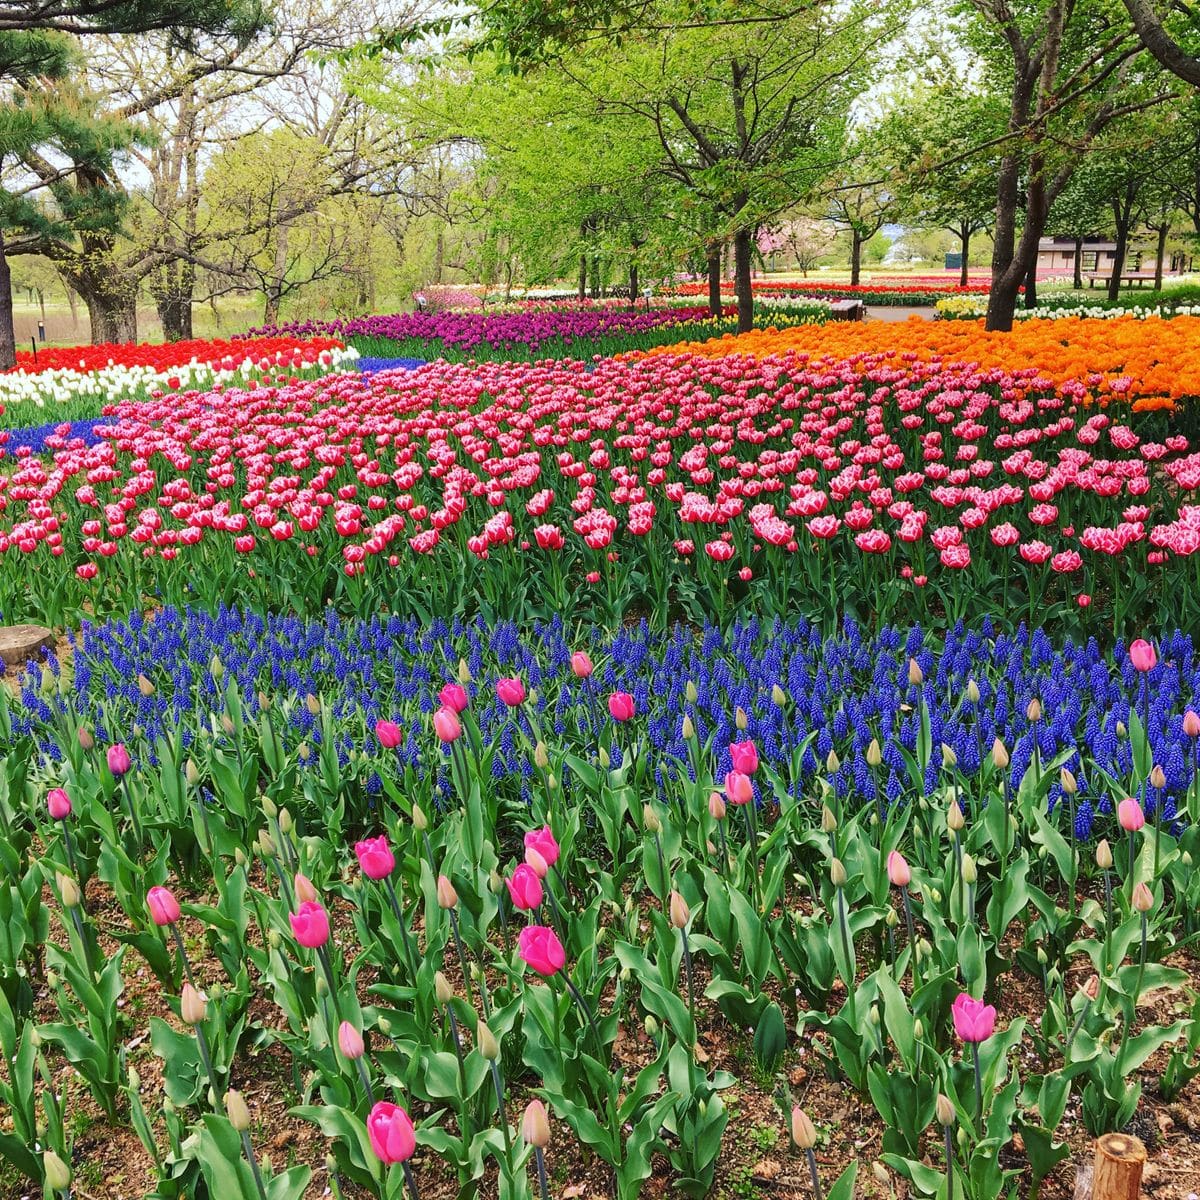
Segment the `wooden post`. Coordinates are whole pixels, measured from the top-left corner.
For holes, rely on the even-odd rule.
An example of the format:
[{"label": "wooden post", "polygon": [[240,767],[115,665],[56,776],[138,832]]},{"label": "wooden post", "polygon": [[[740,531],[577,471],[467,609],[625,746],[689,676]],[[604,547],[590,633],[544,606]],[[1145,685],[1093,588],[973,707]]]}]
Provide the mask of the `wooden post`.
[{"label": "wooden post", "polygon": [[1092,1190],[1092,1200],[1138,1200],[1143,1170],[1147,1155],[1144,1144],[1134,1136],[1109,1132],[1096,1140]]}]

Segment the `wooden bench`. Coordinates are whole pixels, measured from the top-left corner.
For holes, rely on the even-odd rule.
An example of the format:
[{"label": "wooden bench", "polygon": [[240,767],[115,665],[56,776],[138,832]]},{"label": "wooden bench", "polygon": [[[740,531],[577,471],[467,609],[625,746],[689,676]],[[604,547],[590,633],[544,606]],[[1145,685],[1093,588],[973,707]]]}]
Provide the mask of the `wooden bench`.
[{"label": "wooden bench", "polygon": [[[1122,284],[1142,286],[1143,282],[1153,284],[1155,280],[1155,273],[1137,272],[1122,273],[1119,277]],[[1111,273],[1104,274],[1096,272],[1087,274],[1088,285],[1089,289],[1094,287],[1098,283],[1107,286],[1111,279]]]},{"label": "wooden bench", "polygon": [[866,307],[862,300],[844,299],[833,301],[830,306],[830,319],[834,321],[861,321],[865,319]]}]

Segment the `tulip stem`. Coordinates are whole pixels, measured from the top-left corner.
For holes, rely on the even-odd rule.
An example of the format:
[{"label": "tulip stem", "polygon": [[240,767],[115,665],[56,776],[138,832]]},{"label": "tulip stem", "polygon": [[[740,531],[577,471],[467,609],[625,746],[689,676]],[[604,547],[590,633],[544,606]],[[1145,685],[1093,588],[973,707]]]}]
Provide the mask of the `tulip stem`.
[{"label": "tulip stem", "polygon": [[980,1126],[983,1110],[982,1079],[979,1055],[979,1042],[971,1042],[972,1048],[976,1098],[976,1120],[977,1134],[981,1133]]},{"label": "tulip stem", "polygon": [[458,1066],[461,1091],[461,1102],[460,1119],[463,1126],[462,1130],[465,1141],[469,1144],[473,1139],[473,1124],[470,1120],[468,1110],[466,1106],[468,1092],[464,1058],[458,1026],[452,1007],[447,1002],[446,1010],[450,1025]]},{"label": "tulip stem", "polygon": [[361,1058],[354,1059],[360,1081],[363,1086],[369,1106],[373,1108],[375,1103],[374,1095],[370,1079],[365,1067],[362,1062]]},{"label": "tulip stem", "polygon": [[588,1004],[564,970],[562,973],[565,984],[575,1001],[584,1013],[597,1044],[598,1053],[601,1057],[599,1061],[604,1062],[604,1043]]},{"label": "tulip stem", "polygon": [[77,905],[70,909],[73,924],[77,933],[90,980],[95,980],[95,972],[92,960],[91,949]]},{"label": "tulip stem", "polygon": [[413,1200],[420,1200],[416,1184],[407,1161],[401,1164],[405,1181],[410,1192]]},{"label": "tulip stem", "polygon": [[216,1076],[209,1049],[206,1035],[202,1026],[198,1023],[195,1028],[200,1055],[208,1077],[213,1095],[213,1103],[214,1111],[219,1113],[223,1107],[222,1094],[218,1086]]},{"label": "tulip stem", "polygon": [[836,888],[837,914],[847,973],[850,977],[845,980],[847,991],[847,1000],[850,1011],[850,1025],[857,1028],[855,979],[853,974],[851,941],[848,926],[848,916],[843,888],[839,886]]},{"label": "tulip stem", "polygon": [[763,905],[761,891],[761,882],[759,877],[757,824],[755,810],[756,802],[753,796],[745,806],[748,835],[751,853],[750,862],[752,873],[752,884],[756,910],[761,916]]},{"label": "tulip stem", "polygon": [[1110,963],[1113,922],[1112,887],[1111,878],[1109,870],[1103,870],[1106,906],[1106,919],[1104,953],[1102,961],[1103,967],[1103,975],[1107,978]]},{"label": "tulip stem", "polygon": [[506,1156],[506,1164],[511,1163],[511,1138],[506,1111],[503,1084],[497,1062],[493,1060],[489,1063],[497,1102]]},{"label": "tulip stem", "polygon": [[549,1200],[549,1189],[543,1149],[539,1146],[534,1148],[535,1160],[537,1171],[540,1191],[542,1200]]},{"label": "tulip stem", "polygon": [[805,1150],[815,1200],[823,1200],[823,1194],[814,1152],[810,1148]]},{"label": "tulip stem", "polygon": [[723,820],[718,820],[716,824],[719,837],[720,854],[719,873],[723,878],[727,869],[728,859],[728,854]]},{"label": "tulip stem", "polygon": [[178,929],[177,923],[171,922],[170,928],[181,959],[187,981],[198,990],[189,959],[187,955],[183,941]]},{"label": "tulip stem", "polygon": [[470,973],[464,948],[460,937],[458,921],[453,908],[447,908],[447,912],[451,923],[452,933],[458,954],[463,975],[465,988],[469,1002],[474,1006],[474,994],[470,977]]},{"label": "tulip stem", "polygon": [[679,928],[685,971],[691,1029],[692,1044],[688,1049],[688,1063],[689,1085],[695,1093],[694,1073],[696,1046],[698,1039],[698,1030],[696,1021],[693,971],[692,960],[686,928]]},{"label": "tulip stem", "polygon": [[947,1190],[947,1200],[953,1200],[953,1144],[950,1124],[946,1125],[944,1129],[946,1164]]},{"label": "tulip stem", "polygon": [[267,1200],[265,1187],[247,1130],[241,1130],[240,1135],[244,1151],[253,1175],[260,1200]]},{"label": "tulip stem", "polygon": [[[338,1001],[338,992],[333,973],[331,961],[329,957],[327,947],[323,945],[317,948],[317,954],[325,975],[329,988],[330,997],[336,1022],[340,1024],[340,1007]],[[330,1032],[331,1043],[336,1042],[336,1029],[331,1025]]]},{"label": "tulip stem", "polygon": [[[659,833],[655,831],[654,839],[659,870],[659,878],[664,893],[669,891],[667,883],[667,879],[661,841]],[[664,896],[661,895],[657,898],[664,900]]]},{"label": "tulip stem", "polygon": [[406,957],[408,961],[411,982],[416,985],[417,967],[403,912],[392,881],[390,875],[383,878],[393,912],[399,924],[402,935]]},{"label": "tulip stem", "polygon": [[64,841],[68,862],[72,874],[78,881],[80,877],[75,857],[73,843],[68,824],[64,820],[63,827]]},{"label": "tulip stem", "polygon": [[1064,1066],[1069,1064],[1070,1051],[1074,1040],[1086,1019],[1092,1003],[1091,998],[1085,998],[1085,1002],[1081,1008],[1080,1012],[1070,1031],[1064,1047]]}]

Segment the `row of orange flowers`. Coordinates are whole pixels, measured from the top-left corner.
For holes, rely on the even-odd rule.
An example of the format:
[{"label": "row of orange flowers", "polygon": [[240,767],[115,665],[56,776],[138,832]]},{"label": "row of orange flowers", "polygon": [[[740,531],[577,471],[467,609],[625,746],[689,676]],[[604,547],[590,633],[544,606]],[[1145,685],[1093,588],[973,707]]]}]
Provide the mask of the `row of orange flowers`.
[{"label": "row of orange flowers", "polygon": [[883,356],[883,360],[961,362],[1010,371],[1033,369],[1053,384],[1082,383],[1093,397],[1131,399],[1135,410],[1171,408],[1183,397],[1200,396],[1200,317],[1182,316],[1171,318],[1072,318],[1024,320],[1009,333],[987,332],[980,321],[931,322],[914,317],[905,322],[835,323],[778,330],[772,328],[649,350],[648,354],[692,353],[715,357],[742,353],[762,357],[794,352],[811,357],[844,360],[860,355]]}]

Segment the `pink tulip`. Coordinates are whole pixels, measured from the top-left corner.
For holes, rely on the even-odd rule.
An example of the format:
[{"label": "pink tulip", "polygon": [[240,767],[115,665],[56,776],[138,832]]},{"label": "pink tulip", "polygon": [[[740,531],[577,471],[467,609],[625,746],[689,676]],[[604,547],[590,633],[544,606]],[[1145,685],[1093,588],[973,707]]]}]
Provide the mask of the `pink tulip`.
[{"label": "pink tulip", "polygon": [[131,769],[131,759],[126,747],[122,744],[118,743],[108,747],[106,755],[108,767],[114,778],[120,778]]},{"label": "pink tulip", "polygon": [[571,667],[575,676],[579,678],[587,678],[591,676],[594,668],[589,655],[583,651],[575,651],[571,657]]},{"label": "pink tulip", "polygon": [[952,1014],[956,1034],[963,1041],[969,1043],[977,1043],[985,1041],[993,1035],[996,1019],[996,1010],[992,1005],[987,1005],[964,992],[959,994],[952,1006]]},{"label": "pink tulip", "polygon": [[1154,646],[1149,642],[1143,639],[1138,639],[1129,644],[1129,660],[1136,670],[1143,673],[1151,671],[1156,666],[1157,658]]},{"label": "pink tulip", "polygon": [[392,1102],[380,1101],[373,1106],[367,1120],[369,1139],[374,1152],[381,1162],[387,1165],[405,1162],[412,1157],[416,1147],[413,1123],[404,1109]]},{"label": "pink tulip", "polygon": [[496,696],[508,707],[516,707],[523,703],[526,697],[525,686],[519,677],[500,678],[495,685]]},{"label": "pink tulip", "polygon": [[537,925],[530,925],[521,930],[518,941],[518,948],[520,956],[527,966],[544,977],[550,977],[563,968],[566,959],[564,948],[553,930],[549,927]]},{"label": "pink tulip", "polygon": [[537,852],[548,866],[553,866],[558,860],[560,852],[559,846],[549,826],[545,824],[542,828],[528,831],[524,836],[524,845],[527,850],[533,850]]},{"label": "pink tulip", "polygon": [[177,899],[169,889],[163,886],[156,886],[149,889],[147,896],[147,905],[153,921],[158,926],[171,926],[180,920],[181,912]]},{"label": "pink tulip", "polygon": [[890,882],[894,886],[902,888],[909,886],[911,879],[911,870],[905,858],[900,852],[892,850],[887,857],[887,871]]},{"label": "pink tulip", "polygon": [[328,915],[320,903],[315,901],[306,901],[300,905],[297,912],[289,914],[292,931],[298,943],[303,946],[312,949],[320,948],[328,942],[330,935],[330,929]]},{"label": "pink tulip", "polygon": [[303,872],[297,872],[294,876],[293,885],[297,901],[301,903],[319,901],[319,893],[310,879]]},{"label": "pink tulip", "polygon": [[526,847],[525,854],[525,864],[536,873],[539,879],[543,879],[547,876],[549,869],[549,865],[541,854],[535,849],[531,847]]},{"label": "pink tulip", "polygon": [[1118,822],[1124,830],[1131,833],[1141,829],[1145,823],[1145,817],[1142,809],[1136,800],[1127,797],[1118,804]]},{"label": "pink tulip", "polygon": [[535,909],[543,902],[543,887],[538,872],[531,866],[526,863],[517,867],[511,877],[505,880],[514,907],[523,911]]},{"label": "pink tulip", "polygon": [[755,743],[751,740],[744,741],[730,744],[729,748],[733,770],[739,773],[749,776],[755,773],[759,764],[759,759]]},{"label": "pink tulip", "polygon": [[460,684],[453,682],[448,682],[441,689],[438,696],[440,704],[458,714],[462,713],[468,707],[469,699],[465,688]]},{"label": "pink tulip", "polygon": [[58,821],[64,820],[72,813],[72,807],[70,799],[66,791],[61,788],[53,788],[47,794],[46,800],[48,813],[52,819]]},{"label": "pink tulip", "polygon": [[358,841],[354,848],[363,873],[372,880],[381,880],[391,875],[395,867],[395,858],[386,836],[381,834],[376,837]]},{"label": "pink tulip", "polygon": [[403,743],[403,732],[398,724],[392,721],[380,718],[375,725],[375,733],[378,740],[385,749],[395,749]]},{"label": "pink tulip", "polygon": [[349,1021],[342,1021],[339,1027],[338,1034],[339,1046],[344,1057],[352,1061],[361,1058],[365,1051],[365,1047],[362,1035]]},{"label": "pink tulip", "polygon": [[748,804],[753,800],[753,785],[749,776],[741,772],[731,771],[725,776],[725,791],[730,803],[737,806]]},{"label": "pink tulip", "polygon": [[610,714],[615,721],[622,723],[631,719],[635,713],[635,703],[633,698],[629,693],[617,691],[611,694],[608,699],[608,706]]},{"label": "pink tulip", "polygon": [[1188,709],[1184,714],[1182,723],[1183,731],[1188,738],[1195,739],[1200,737],[1200,716],[1194,710]]},{"label": "pink tulip", "polygon": [[436,736],[444,743],[449,744],[457,740],[462,735],[462,727],[457,714],[452,708],[442,707],[435,712],[433,718],[433,724]]}]

